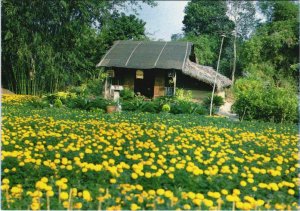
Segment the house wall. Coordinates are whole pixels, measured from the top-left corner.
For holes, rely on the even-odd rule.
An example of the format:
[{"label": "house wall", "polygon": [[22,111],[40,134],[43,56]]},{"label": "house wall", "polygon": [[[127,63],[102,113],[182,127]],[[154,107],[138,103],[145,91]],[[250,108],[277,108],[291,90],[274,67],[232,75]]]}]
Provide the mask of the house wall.
[{"label": "house wall", "polygon": [[184,74],[180,72],[177,72],[177,86],[175,87],[180,88],[188,91],[191,91],[193,100],[202,101],[208,96],[211,95],[213,87],[209,84],[202,82]]},{"label": "house wall", "polygon": [[164,96],[165,94],[165,71],[163,70],[155,70],[155,74],[154,91],[154,97],[153,95],[154,99],[156,97]]}]

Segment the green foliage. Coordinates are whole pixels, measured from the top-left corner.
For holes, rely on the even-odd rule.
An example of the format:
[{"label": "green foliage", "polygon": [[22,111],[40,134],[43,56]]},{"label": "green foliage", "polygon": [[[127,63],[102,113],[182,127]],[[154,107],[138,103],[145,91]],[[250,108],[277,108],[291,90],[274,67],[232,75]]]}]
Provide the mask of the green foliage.
[{"label": "green foliage", "polygon": [[[283,79],[291,77],[297,78],[297,73],[293,67],[294,65],[298,63],[299,53],[298,49],[299,43],[299,34],[297,18],[298,13],[297,12],[296,5],[290,2],[273,2],[271,22],[261,25],[257,30],[252,38],[244,43],[241,54],[243,61],[242,66],[243,64],[244,69],[251,73],[264,72],[262,73],[274,78],[275,83],[279,83]],[[283,14],[281,15],[282,10],[288,10],[288,15]],[[285,9],[281,8],[282,5]]]},{"label": "green foliage", "polygon": [[97,97],[97,98],[89,100],[88,103],[87,108],[86,106],[86,110],[93,110],[97,109],[104,110],[106,109],[106,106],[110,103],[107,100],[100,97]]},{"label": "green foliage", "polygon": [[[3,86],[19,94],[35,94],[52,93],[63,89],[67,86],[80,84],[91,78],[95,78],[98,74],[99,70],[96,69],[95,65],[105,53],[108,48],[112,45],[112,41],[120,39],[134,39],[144,37],[144,23],[133,15],[127,17],[123,14],[120,15],[116,12],[127,6],[137,5],[141,2],[123,0],[103,1],[88,0],[84,1],[45,1],[41,0],[31,1],[13,1],[3,0],[2,5],[2,30],[3,34],[1,42],[6,44],[2,46],[2,66]],[[148,4],[154,5],[152,0],[143,1]]]},{"label": "green foliage", "polygon": [[191,33],[196,36],[206,34],[217,36],[223,33],[229,33],[233,30],[234,26],[233,22],[230,20],[226,14],[227,10],[226,1],[198,1],[194,0],[189,2],[185,10],[185,14],[183,22],[184,26],[183,30],[186,34]]},{"label": "green foliage", "polygon": [[193,36],[195,35],[189,35],[183,40],[186,40],[191,41],[194,45],[194,49],[195,55],[199,63],[199,64],[213,66],[217,60],[218,58],[218,54],[217,54],[219,47],[219,41],[217,37],[209,35]]},{"label": "green foliage", "polygon": [[34,108],[39,109],[43,109],[47,107],[49,107],[49,101],[48,103],[47,99],[41,98],[35,98],[31,99],[28,103],[28,105],[33,107]]},{"label": "green foliage", "polygon": [[59,99],[55,99],[54,102],[54,107],[59,108],[61,108],[63,105],[62,101]]},{"label": "green foliage", "polygon": [[177,114],[191,114],[193,113],[202,115],[207,114],[207,110],[202,106],[198,103],[191,102],[187,101],[177,100],[179,101],[175,101],[171,104],[171,108],[170,113]]},{"label": "green foliage", "polygon": [[120,91],[120,97],[124,100],[131,100],[133,99],[135,95],[134,91],[128,88],[126,88]]},{"label": "green foliage", "polygon": [[103,40],[103,42],[109,45],[112,45],[114,41],[119,40],[127,40],[125,39],[134,40],[142,40],[146,38],[145,31],[145,25],[146,23],[140,19],[138,19],[135,15],[131,15],[127,16],[123,13],[120,14],[116,12],[114,12],[109,19],[106,19],[105,24],[102,30],[101,37]]},{"label": "green foliage", "polygon": [[170,112],[171,108],[169,104],[164,104],[162,107],[162,111],[165,112]]},{"label": "green foliage", "polygon": [[160,109],[158,103],[151,101],[146,101],[142,103],[138,110],[143,111],[141,112],[157,113],[158,113]]},{"label": "green foliage", "polygon": [[87,85],[87,92],[89,95],[100,96],[102,95],[103,87],[104,78],[103,77],[101,78],[95,78],[97,79],[88,80]]},{"label": "green foliage", "polygon": [[[224,105],[224,98],[220,96],[216,95],[214,95],[213,100],[213,106],[216,107],[220,107],[220,106]],[[204,101],[204,105],[208,108],[210,108],[211,100],[211,96],[209,96],[205,98]]]},{"label": "green foliage", "polygon": [[179,88],[177,88],[176,91],[175,95],[175,99],[185,101],[191,101],[192,99],[192,92],[190,90],[186,90]]},{"label": "green foliage", "polygon": [[282,122],[292,122],[298,120],[298,107],[297,96],[295,93],[295,91],[288,88],[278,87],[270,82],[266,81],[261,81],[253,79],[239,79],[236,83],[235,89],[236,101],[233,106],[233,110],[238,114],[241,119],[251,120],[254,119],[267,121]]}]

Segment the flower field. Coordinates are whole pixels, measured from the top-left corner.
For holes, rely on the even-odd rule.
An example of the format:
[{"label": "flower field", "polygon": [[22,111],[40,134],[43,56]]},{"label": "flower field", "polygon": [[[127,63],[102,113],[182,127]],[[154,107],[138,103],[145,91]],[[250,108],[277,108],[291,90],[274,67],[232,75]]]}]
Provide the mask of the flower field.
[{"label": "flower field", "polygon": [[29,108],[24,102],[32,97],[12,95],[2,97],[2,138],[1,142],[2,152],[1,156],[2,164],[2,209],[30,209],[34,210],[67,209],[71,210],[102,209],[112,210],[177,209],[187,210],[196,209],[224,209],[258,210],[270,209],[285,210],[297,209],[299,195],[298,134],[296,126],[253,122],[233,122],[223,118],[207,117],[192,115],[178,115],[135,113],[98,114],[94,112],[51,108],[38,110]]}]

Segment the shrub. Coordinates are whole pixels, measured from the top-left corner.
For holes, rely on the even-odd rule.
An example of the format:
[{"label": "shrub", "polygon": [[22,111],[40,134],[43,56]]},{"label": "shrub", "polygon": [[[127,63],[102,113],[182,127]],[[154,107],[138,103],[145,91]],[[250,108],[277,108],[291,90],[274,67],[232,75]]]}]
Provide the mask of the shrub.
[{"label": "shrub", "polygon": [[120,105],[122,106],[122,110],[127,111],[133,111],[138,110],[139,107],[138,106],[134,101],[125,101]]},{"label": "shrub", "polygon": [[178,88],[177,87],[175,94],[175,99],[178,100],[187,101],[191,101],[192,99],[192,92],[190,90],[186,90]]},{"label": "shrub", "polygon": [[86,90],[84,90],[84,94],[85,93],[89,95],[100,96],[102,95],[103,88],[103,84],[104,78],[96,78],[98,79],[93,79],[88,81],[86,85]]},{"label": "shrub", "polygon": [[125,89],[120,91],[120,97],[124,100],[129,100],[133,99],[135,95],[133,90],[126,88]]},{"label": "shrub", "polygon": [[143,112],[158,113],[159,111],[159,105],[156,103],[152,101],[146,101],[142,103],[138,109],[139,110]]},{"label": "shrub", "polygon": [[48,103],[47,99],[38,98],[34,98],[29,101],[28,102],[29,105],[35,108],[39,108],[42,109],[48,107],[49,107],[49,101]]},{"label": "shrub", "polygon": [[[213,106],[216,107],[220,107],[220,106],[224,105],[224,101],[223,97],[216,95],[214,95],[213,100]],[[210,108],[211,100],[211,96],[209,96],[205,98],[204,101],[204,105],[209,108]]]},{"label": "shrub", "polygon": [[162,111],[165,112],[170,112],[171,108],[169,104],[164,104],[162,107]]},{"label": "shrub", "polygon": [[77,108],[78,109],[87,110],[88,108],[88,100],[85,98],[81,96],[77,96],[76,98],[71,98],[67,101],[66,106],[69,108],[73,108],[73,109]]},{"label": "shrub", "polygon": [[92,99],[87,101],[86,109],[88,110],[95,109],[100,109],[105,110],[107,105],[109,104],[108,100],[98,97],[99,98]]},{"label": "shrub", "polygon": [[251,120],[254,119],[267,121],[280,122],[292,122],[298,120],[298,114],[297,109],[298,107],[297,96],[294,90],[288,88],[278,87],[266,81],[260,81],[252,79],[238,79],[236,83],[234,91],[235,91],[236,101],[233,106],[233,111],[237,113],[241,119]]},{"label": "shrub", "polygon": [[185,114],[190,113],[192,112],[192,108],[190,102],[184,101],[177,101],[172,104],[171,103],[171,108],[170,112],[174,114]]},{"label": "shrub", "polygon": [[54,107],[59,108],[61,108],[63,105],[62,101],[60,99],[56,99],[54,102]]}]

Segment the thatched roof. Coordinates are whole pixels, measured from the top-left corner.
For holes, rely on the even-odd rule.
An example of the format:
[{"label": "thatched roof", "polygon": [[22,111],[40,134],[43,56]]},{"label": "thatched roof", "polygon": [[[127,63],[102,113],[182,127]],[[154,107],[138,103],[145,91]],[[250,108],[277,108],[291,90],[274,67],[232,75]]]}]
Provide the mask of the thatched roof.
[{"label": "thatched roof", "polygon": [[183,69],[182,68],[182,73],[183,73],[191,77],[209,84],[213,85],[215,80],[216,75],[217,76],[216,81],[216,86],[218,90],[219,90],[232,85],[232,81],[223,75],[219,73],[216,72],[212,67],[200,65],[190,61],[191,60],[187,60]]},{"label": "thatched roof", "polygon": [[97,66],[98,67],[118,67],[123,68],[146,69],[169,69],[182,70],[186,60],[190,56],[192,49],[192,43],[188,42],[178,41],[174,42],[158,41],[116,41],[112,47],[106,53]]}]

